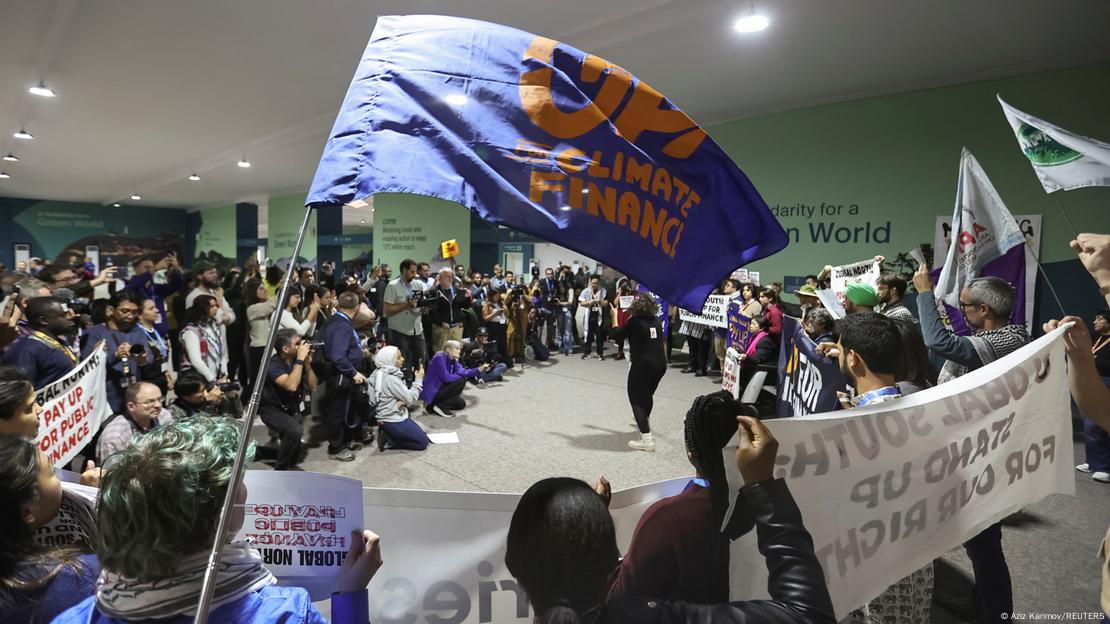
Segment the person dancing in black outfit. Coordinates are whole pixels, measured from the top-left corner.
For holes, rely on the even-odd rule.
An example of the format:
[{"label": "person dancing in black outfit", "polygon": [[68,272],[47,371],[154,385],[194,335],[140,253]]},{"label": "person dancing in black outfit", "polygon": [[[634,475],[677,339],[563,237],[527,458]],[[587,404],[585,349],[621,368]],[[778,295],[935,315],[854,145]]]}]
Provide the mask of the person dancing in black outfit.
[{"label": "person dancing in black outfit", "polygon": [[[655,448],[649,421],[653,405],[653,395],[666,371],[667,363],[664,346],[665,337],[658,319],[658,308],[653,299],[640,293],[628,309],[630,317],[624,326],[613,330],[611,336],[615,340],[629,340],[630,366],[627,384],[628,396],[640,435],[640,439],[627,442],[630,448],[654,453]],[[617,312],[614,306],[611,310],[613,326],[617,325],[616,320]]]}]

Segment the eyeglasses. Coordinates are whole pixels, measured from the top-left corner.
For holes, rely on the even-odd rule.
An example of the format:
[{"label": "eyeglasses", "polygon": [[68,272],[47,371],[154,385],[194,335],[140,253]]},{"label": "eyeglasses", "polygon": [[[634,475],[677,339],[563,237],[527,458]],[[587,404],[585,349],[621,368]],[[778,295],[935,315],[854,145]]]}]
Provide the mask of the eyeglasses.
[{"label": "eyeglasses", "polygon": [[979,304],[967,303],[962,301],[958,301],[958,306],[961,312],[965,310],[965,308],[974,308]]}]

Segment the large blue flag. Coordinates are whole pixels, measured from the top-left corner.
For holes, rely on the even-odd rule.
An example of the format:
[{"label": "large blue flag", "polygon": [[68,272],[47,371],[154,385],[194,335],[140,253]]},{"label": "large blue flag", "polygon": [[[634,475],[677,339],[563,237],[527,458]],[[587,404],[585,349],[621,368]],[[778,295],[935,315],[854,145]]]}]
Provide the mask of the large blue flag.
[{"label": "large blue flag", "polygon": [[380,16],[325,148],[306,202],[338,204],[388,191],[426,195],[461,203],[491,222],[503,224],[570,248],[626,273],[666,299],[698,311],[716,283],[738,267],[784,249],[788,237],[746,176],[705,132],[660,93],[619,66],[556,41],[492,23],[441,16]]}]

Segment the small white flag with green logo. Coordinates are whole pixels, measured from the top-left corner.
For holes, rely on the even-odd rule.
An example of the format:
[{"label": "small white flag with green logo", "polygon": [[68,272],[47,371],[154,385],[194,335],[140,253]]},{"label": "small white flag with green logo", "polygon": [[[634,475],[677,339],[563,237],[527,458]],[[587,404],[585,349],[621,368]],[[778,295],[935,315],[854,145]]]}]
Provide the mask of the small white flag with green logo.
[{"label": "small white flag with green logo", "polygon": [[1110,144],[1075,134],[1018,110],[1009,105],[998,96],[999,101],[1023,152],[1032,165],[1046,192],[1096,186],[1110,186]]}]

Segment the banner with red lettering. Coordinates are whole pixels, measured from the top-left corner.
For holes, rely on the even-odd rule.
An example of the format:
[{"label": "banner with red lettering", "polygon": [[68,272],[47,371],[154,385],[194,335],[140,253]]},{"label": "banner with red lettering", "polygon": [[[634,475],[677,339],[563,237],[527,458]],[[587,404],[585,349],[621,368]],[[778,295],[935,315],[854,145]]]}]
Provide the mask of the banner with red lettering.
[{"label": "banner with red lettering", "polygon": [[106,395],[106,352],[101,344],[77,366],[61,379],[37,391],[35,400],[41,408],[39,431],[35,443],[49,458],[53,466],[62,467],[67,466],[90,441],[111,414]]},{"label": "banner with red lettering", "polygon": [[364,528],[362,484],[359,480],[335,475],[303,472],[281,472],[248,470],[243,479],[247,489],[243,526],[237,538],[250,541],[261,554],[266,567],[278,578],[279,584],[306,588],[315,600],[325,599],[334,591],[340,567],[350,547],[350,531]]}]

